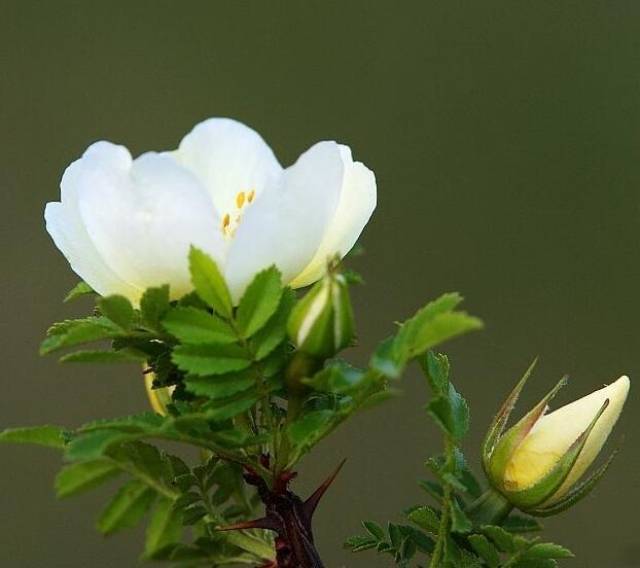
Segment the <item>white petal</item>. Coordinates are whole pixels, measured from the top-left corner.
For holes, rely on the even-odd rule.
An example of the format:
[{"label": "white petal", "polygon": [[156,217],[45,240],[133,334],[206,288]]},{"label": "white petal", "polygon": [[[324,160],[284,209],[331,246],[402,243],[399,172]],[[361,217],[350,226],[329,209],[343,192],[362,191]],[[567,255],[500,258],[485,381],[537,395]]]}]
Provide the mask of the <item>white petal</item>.
[{"label": "white petal", "polygon": [[256,272],[275,263],[283,275],[283,280],[286,284],[305,267],[317,251],[328,224],[335,214],[344,172],[344,166],[338,145],[333,142],[320,142],[301,155],[295,164],[286,170],[280,184],[268,187],[252,206],[245,212],[229,251],[226,268],[226,277],[236,302]]},{"label": "white petal", "polygon": [[73,165],[71,174],[63,180],[63,195],[75,194],[82,220],[97,250],[106,263],[121,279],[142,290],[150,286],[170,284],[172,297],[176,298],[191,290],[188,268],[188,251],[191,244],[199,246],[221,263],[224,248],[219,219],[207,191],[190,172],[175,163],[170,156],[148,153],[133,162],[129,158],[114,159],[118,147],[104,143],[98,147],[92,146],[85,156]]},{"label": "white petal", "polygon": [[630,385],[628,377],[624,376],[613,383],[584,397],[562,407],[542,417],[535,425],[515,453],[507,469],[507,480],[522,488],[532,484],[553,467],[575,441],[587,428],[607,399],[609,404],[591,432],[584,447],[568,477],[560,488],[544,505],[548,505],[559,499],[579,480],[598,455],[620,415],[628,393]]},{"label": "white petal", "polygon": [[52,202],[47,204],[45,210],[46,228],[57,247],[64,255],[74,271],[78,275],[97,292],[102,295],[115,294],[121,294],[133,298],[138,296],[141,291],[123,280],[109,268],[99,254],[87,233],[74,205],[67,203]]},{"label": "white petal", "polygon": [[341,155],[344,165],[344,175],[339,202],[333,219],[327,228],[320,246],[311,262],[305,268],[290,284],[294,287],[300,287],[308,285],[322,277],[325,272],[328,260],[337,254],[342,258],[351,250],[371,216],[376,206],[377,195],[375,175],[361,162],[353,162],[349,146],[340,145]]},{"label": "white petal", "polygon": [[207,188],[221,217],[233,211],[236,207],[235,199],[239,193],[255,191],[256,196],[260,194],[266,186],[273,186],[281,176],[282,168],[270,148],[258,133],[245,125],[232,119],[218,118],[211,118],[199,124],[182,140],[178,149],[173,155],[177,161],[196,174]]}]

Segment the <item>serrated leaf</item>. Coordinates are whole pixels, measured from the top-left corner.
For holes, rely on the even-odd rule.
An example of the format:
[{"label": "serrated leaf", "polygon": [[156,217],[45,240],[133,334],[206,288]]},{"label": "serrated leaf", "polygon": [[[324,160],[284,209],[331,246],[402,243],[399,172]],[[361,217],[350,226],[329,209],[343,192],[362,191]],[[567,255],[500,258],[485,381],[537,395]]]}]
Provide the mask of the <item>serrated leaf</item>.
[{"label": "serrated leaf", "polygon": [[144,555],[145,559],[153,559],[161,557],[162,553],[170,546],[180,542],[182,533],[182,522],[181,513],[174,508],[173,504],[173,500],[166,498],[161,498],[158,502],[154,510],[146,532],[146,537]]},{"label": "serrated leaf", "polygon": [[534,543],[524,554],[522,559],[557,559],[574,557],[574,554],[568,549],[560,545],[552,543]]},{"label": "serrated leaf", "polygon": [[225,398],[246,390],[255,385],[256,379],[246,372],[232,373],[221,375],[216,375],[205,377],[188,377],[184,380],[188,391],[198,395],[216,399]]},{"label": "serrated leaf", "polygon": [[372,536],[378,540],[385,540],[385,534],[384,529],[380,525],[373,521],[363,521],[362,524],[366,531]]},{"label": "serrated leaf", "polygon": [[449,434],[458,440],[464,437],[468,429],[469,421],[469,411],[468,406],[464,398],[457,392],[452,384],[449,384],[448,393],[438,396],[431,400],[427,406],[427,411],[441,428],[445,432]]},{"label": "serrated leaf", "polygon": [[107,461],[97,460],[72,464],[63,468],[56,477],[55,484],[56,493],[58,498],[65,498],[91,489],[97,486],[119,474],[120,470],[113,464]]},{"label": "serrated leaf", "polygon": [[293,292],[290,288],[285,288],[281,297],[277,311],[261,329],[253,336],[252,341],[255,351],[255,358],[258,362],[263,359],[273,352],[287,337],[287,324],[289,316],[295,304],[295,296]]},{"label": "serrated leaf", "polygon": [[81,281],[72,288],[68,293],[62,302],[67,303],[80,297],[88,295],[95,294],[95,291],[85,282]]},{"label": "serrated leaf", "polygon": [[482,527],[482,532],[493,541],[500,551],[505,552],[515,552],[517,548],[514,536],[501,527],[488,525]]},{"label": "serrated leaf", "polygon": [[98,459],[104,456],[105,451],[112,445],[129,439],[131,435],[113,430],[98,430],[77,436],[71,440],[67,446],[66,454],[69,460],[74,461],[81,461]]},{"label": "serrated leaf", "polygon": [[232,372],[240,371],[249,367],[251,363],[243,349],[236,345],[182,345],[175,348],[172,355],[173,362],[182,370],[192,374],[201,376],[214,375],[220,375]]},{"label": "serrated leaf", "polygon": [[447,356],[443,354],[439,354],[432,351],[428,351],[425,356],[420,361],[424,373],[427,378],[432,389],[437,394],[445,394],[448,392],[450,367],[449,361]]},{"label": "serrated leaf", "polygon": [[437,299],[429,303],[403,324],[394,341],[394,351],[401,360],[406,360],[419,355],[441,343],[447,340],[472,330],[482,328],[482,322],[478,319],[461,312],[451,311],[462,301],[462,297],[456,293],[449,293],[441,296]]},{"label": "serrated leaf", "polygon": [[265,325],[277,310],[283,291],[280,272],[273,266],[258,273],[249,285],[243,295],[238,306],[236,317],[237,325],[243,337],[249,338]]},{"label": "serrated leaf", "polygon": [[451,531],[455,533],[464,534],[471,532],[473,524],[460,507],[457,500],[452,499],[450,508],[451,514]]},{"label": "serrated leaf", "polygon": [[191,276],[191,280],[198,295],[204,302],[224,317],[229,318],[232,316],[232,303],[230,293],[223,277],[217,265],[212,258],[202,251],[192,246],[189,255],[189,267]]},{"label": "serrated leaf", "polygon": [[169,311],[161,322],[167,331],[176,337],[183,343],[196,345],[203,344],[216,344],[221,345],[233,343],[238,340],[230,325],[216,316],[192,307],[179,307]]},{"label": "serrated leaf", "polygon": [[378,541],[370,536],[356,536],[348,538],[345,544],[345,548],[350,549],[353,553],[371,549],[376,547]]},{"label": "serrated leaf", "polygon": [[506,520],[502,522],[502,527],[512,533],[519,533],[536,532],[542,530],[542,526],[536,519],[515,514],[511,514]]},{"label": "serrated leaf", "polygon": [[345,361],[335,360],[313,376],[308,379],[304,379],[303,382],[315,390],[322,392],[338,394],[347,394],[358,389],[367,383],[371,376],[360,369],[352,366]]},{"label": "serrated leaf", "polygon": [[407,514],[408,519],[417,525],[421,528],[434,535],[437,536],[440,526],[440,516],[432,507],[424,506],[412,510]]},{"label": "serrated leaf", "polygon": [[170,307],[170,290],[169,285],[165,285],[158,287],[153,287],[146,289],[141,298],[140,303],[140,308],[143,319],[148,326],[155,330],[159,330],[161,321]]},{"label": "serrated leaf", "polygon": [[126,297],[119,295],[114,295],[101,298],[98,302],[98,306],[103,316],[113,322],[121,328],[127,331],[131,327],[135,313],[132,304]]},{"label": "serrated leaf", "polygon": [[136,480],[132,480],[122,486],[101,514],[97,522],[97,528],[102,534],[109,535],[120,530],[135,526],[149,509],[156,497],[155,491],[147,486],[146,484]]},{"label": "serrated leaf", "polygon": [[121,332],[114,324],[105,318],[86,318],[81,320],[71,320],[53,326],[49,331],[48,336],[42,343],[40,349],[40,354],[45,355],[60,349],[86,343],[117,337]]},{"label": "serrated leaf", "polygon": [[324,429],[335,414],[334,410],[316,410],[305,414],[290,425],[287,431],[289,437],[293,444],[302,448],[309,448],[319,439],[323,436]]},{"label": "serrated leaf", "polygon": [[498,552],[494,545],[482,534],[473,534],[468,537],[468,540],[476,553],[485,561],[489,568],[499,568],[500,564],[500,557]]},{"label": "serrated leaf", "polygon": [[127,350],[115,351],[101,351],[81,350],[65,355],[60,358],[60,362],[67,363],[139,363],[144,361],[145,357]]},{"label": "serrated leaf", "polygon": [[224,421],[234,417],[248,410],[257,403],[258,399],[254,394],[248,394],[229,401],[214,401],[206,404],[203,408],[207,419],[218,422]]},{"label": "serrated leaf", "polygon": [[46,426],[28,427],[8,429],[0,432],[0,442],[4,443],[25,444],[31,444],[59,449],[63,449],[66,445],[64,435],[65,431],[59,426]]}]

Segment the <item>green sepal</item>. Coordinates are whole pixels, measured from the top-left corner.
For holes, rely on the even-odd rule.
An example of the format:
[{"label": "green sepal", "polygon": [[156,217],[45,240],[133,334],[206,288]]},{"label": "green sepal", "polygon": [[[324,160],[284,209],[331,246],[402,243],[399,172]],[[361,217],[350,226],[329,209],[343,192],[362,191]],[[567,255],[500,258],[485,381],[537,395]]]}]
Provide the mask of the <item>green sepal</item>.
[{"label": "green sepal", "polygon": [[537,357],[531,364],[515,387],[511,392],[494,418],[482,445],[482,463],[486,475],[489,476],[489,460],[505,428],[511,414],[526,383],[533,371],[537,363]]},{"label": "green sepal", "polygon": [[553,399],[561,388],[567,384],[567,377],[565,376],[553,387],[542,400],[515,425],[508,430],[506,434],[500,438],[495,448],[489,457],[488,476],[493,483],[502,489],[502,481],[505,470],[515,450],[521,443],[544,413],[548,407],[548,403]]},{"label": "green sepal", "polygon": [[575,464],[593,428],[609,404],[608,398],[602,406],[587,428],[573,443],[564,455],[552,469],[539,481],[530,487],[519,491],[509,491],[503,488],[502,491],[506,498],[515,506],[526,512],[552,497],[565,481]]},{"label": "green sepal", "polygon": [[564,511],[571,507],[583,499],[593,490],[605,473],[617,455],[618,450],[614,450],[604,464],[599,467],[589,478],[575,487],[558,501],[546,507],[542,507],[527,511],[531,515],[541,517],[546,517],[554,515]]},{"label": "green sepal", "polygon": [[95,295],[96,293],[86,282],[81,281],[73,287],[67,294],[63,301],[65,304],[80,297],[88,295]]}]

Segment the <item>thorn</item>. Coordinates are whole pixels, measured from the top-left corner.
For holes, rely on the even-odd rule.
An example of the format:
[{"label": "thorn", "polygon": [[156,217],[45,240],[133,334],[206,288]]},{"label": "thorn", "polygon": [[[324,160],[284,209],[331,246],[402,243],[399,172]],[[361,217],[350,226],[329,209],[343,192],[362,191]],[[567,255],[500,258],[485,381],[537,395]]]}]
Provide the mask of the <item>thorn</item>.
[{"label": "thorn", "polygon": [[320,500],[335,479],[346,462],[346,457],[338,466],[334,472],[328,477],[304,503],[303,508],[305,514],[308,520],[310,521]]},{"label": "thorn", "polygon": [[265,517],[258,519],[215,528],[218,531],[229,531],[233,530],[256,529],[263,529],[275,531],[277,532],[278,528],[277,522],[273,519],[269,517]]}]

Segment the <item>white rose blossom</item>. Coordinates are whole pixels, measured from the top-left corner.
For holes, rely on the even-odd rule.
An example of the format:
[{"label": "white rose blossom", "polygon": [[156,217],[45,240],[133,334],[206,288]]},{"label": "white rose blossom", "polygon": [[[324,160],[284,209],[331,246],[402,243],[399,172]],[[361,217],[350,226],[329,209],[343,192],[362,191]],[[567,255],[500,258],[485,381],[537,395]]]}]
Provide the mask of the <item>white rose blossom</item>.
[{"label": "white rose blossom", "polygon": [[342,257],[352,248],[376,207],[376,181],[373,173],[361,163],[353,161],[350,148],[332,141],[319,142],[303,153],[293,165],[284,169],[259,134],[235,120],[214,117],[197,125],[182,141],[176,151],[146,153],[133,160],[127,148],[104,141],[94,143],[64,173],[61,184],[61,201],[46,204],[45,215],[47,230],[76,273],[100,295],[122,294],[137,304],[146,287],[169,284],[173,300],[192,290],[188,268],[188,254],[191,244],[203,250],[217,262],[225,276],[236,304],[256,272],[275,264],[282,273],[283,281],[296,288],[309,285],[323,276],[328,258],[337,254]]}]

